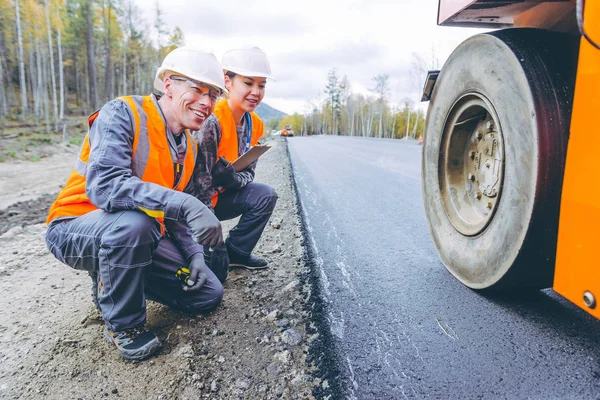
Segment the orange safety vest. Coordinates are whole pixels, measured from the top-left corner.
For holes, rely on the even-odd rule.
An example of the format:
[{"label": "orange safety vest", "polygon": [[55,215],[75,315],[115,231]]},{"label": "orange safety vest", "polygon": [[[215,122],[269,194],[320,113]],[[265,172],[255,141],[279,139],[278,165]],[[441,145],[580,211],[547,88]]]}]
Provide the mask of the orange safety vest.
[{"label": "orange safety vest", "polygon": [[[222,99],[217,102],[213,113],[219,121],[221,132],[221,136],[217,151],[217,161],[220,155],[230,162],[234,162],[239,156],[239,140],[237,135],[236,124],[231,110],[226,99]],[[251,111],[252,130],[252,134],[250,146],[256,145],[264,133],[264,126],[262,121],[258,115]],[[213,208],[217,205],[219,192],[216,190],[212,197],[212,204]]]},{"label": "orange safety vest", "polygon": [[[143,181],[180,191],[184,189],[191,178],[195,165],[197,150],[197,145],[190,132],[186,129],[187,148],[180,179],[176,186],[173,160],[170,154],[165,123],[151,96],[127,96],[118,98],[125,102],[131,110],[134,117],[134,125],[133,150],[131,164],[131,174]],[[58,217],[76,217],[98,209],[88,198],[85,192],[86,182],[85,175],[90,152],[89,132],[84,139],[79,157],[65,187],[61,190],[51,208],[46,222],[49,223]],[[162,225],[164,213],[160,210],[141,210],[157,219]],[[89,117],[88,121],[91,128],[99,112],[97,111]],[[139,121],[147,121],[143,126]],[[162,156],[163,152],[167,152],[168,156]]]}]

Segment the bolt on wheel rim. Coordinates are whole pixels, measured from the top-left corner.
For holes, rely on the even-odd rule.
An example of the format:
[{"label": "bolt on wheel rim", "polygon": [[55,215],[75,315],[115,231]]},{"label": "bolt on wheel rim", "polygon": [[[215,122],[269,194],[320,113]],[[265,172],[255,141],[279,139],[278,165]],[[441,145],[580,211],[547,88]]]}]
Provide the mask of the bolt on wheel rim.
[{"label": "bolt on wheel rim", "polygon": [[473,236],[482,232],[490,223],[496,210],[501,195],[504,167],[504,152],[503,137],[496,113],[491,104],[484,96],[478,93],[469,93],[462,96],[452,107],[445,124],[441,141],[438,175],[443,206],[451,223],[457,231],[466,236]]}]

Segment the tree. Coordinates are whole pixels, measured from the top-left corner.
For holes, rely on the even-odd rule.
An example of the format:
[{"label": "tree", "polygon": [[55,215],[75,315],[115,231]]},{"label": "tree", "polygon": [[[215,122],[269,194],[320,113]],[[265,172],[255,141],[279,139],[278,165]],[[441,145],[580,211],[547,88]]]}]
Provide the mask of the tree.
[{"label": "tree", "polygon": [[[427,71],[426,63],[423,57],[416,53],[412,53],[411,74],[411,79],[412,83],[411,88],[411,94],[414,90],[416,93],[416,104],[420,103],[420,88]],[[414,120],[414,126],[411,135],[414,137],[416,134],[417,125],[419,120],[419,111],[417,106],[417,114]],[[406,135],[408,136],[408,127],[407,125]]]},{"label": "tree", "polygon": [[104,90],[104,97],[106,101],[108,101],[114,98],[113,82],[114,78],[114,72],[112,60],[112,37],[111,33],[112,17],[112,0],[102,0],[102,10],[104,30],[104,39],[105,61],[105,68],[104,81],[105,85]]},{"label": "tree", "polygon": [[3,55],[0,48],[0,130],[4,129],[6,115],[8,114],[6,100],[7,98],[5,90],[5,84],[3,64]]},{"label": "tree", "polygon": [[163,47],[163,52],[165,56],[171,51],[177,48],[185,45],[184,33],[179,27],[175,27],[171,33],[167,42],[167,46]]},{"label": "tree", "polygon": [[379,120],[379,130],[378,137],[381,138],[385,136],[384,126],[383,122],[384,116],[385,99],[388,89],[389,74],[380,74],[372,78],[375,82],[375,88],[372,90],[378,94],[379,110],[380,119]]},{"label": "tree", "polygon": [[64,109],[65,101],[64,96],[65,96],[64,73],[64,67],[63,62],[61,33],[62,29],[62,25],[60,15],[61,6],[57,7],[57,12],[59,24],[57,27],[57,43],[58,47],[59,69],[59,82],[60,104],[60,108],[59,117],[61,121],[64,119]]},{"label": "tree", "polygon": [[27,96],[25,76],[25,67],[23,51],[23,46],[21,25],[21,21],[19,5],[19,0],[15,0],[16,21],[18,44],[19,70],[19,76],[21,92],[22,118],[24,120],[26,116],[27,112]]},{"label": "tree", "polygon": [[51,87],[53,107],[54,130],[58,132],[58,105],[56,89],[56,77],[54,63],[54,59],[52,39],[51,31],[50,16],[50,11],[48,3],[48,0],[44,0],[45,7],[46,19],[48,42],[48,46],[50,58],[50,65]]},{"label": "tree", "polygon": [[349,118],[344,119],[344,113],[348,118],[347,113],[347,107],[348,103],[351,93],[350,83],[346,74],[341,81],[339,86],[340,90],[339,98],[340,110],[338,115],[339,125],[341,129],[342,134],[348,134],[349,130],[347,127]]},{"label": "tree", "polygon": [[154,27],[156,28],[157,38],[158,51],[157,58],[158,56],[158,61],[157,65],[161,65],[160,64],[166,53],[162,54],[165,50],[162,46],[162,39],[163,35],[170,33],[164,28],[164,22],[162,18],[163,11],[160,8],[159,1],[157,0],[156,3],[156,10]]},{"label": "tree", "polygon": [[84,0],[84,13],[87,27],[86,32],[87,58],[88,76],[88,85],[87,85],[90,103],[93,109],[98,109],[99,105],[99,100],[97,87],[96,64],[94,37],[91,12],[93,5],[92,0]]},{"label": "tree", "polygon": [[339,80],[336,68],[332,68],[328,73],[327,84],[324,92],[328,95],[327,102],[327,107],[331,113],[331,124],[330,126],[332,134],[339,134],[338,129],[338,116],[340,108],[340,90]]}]

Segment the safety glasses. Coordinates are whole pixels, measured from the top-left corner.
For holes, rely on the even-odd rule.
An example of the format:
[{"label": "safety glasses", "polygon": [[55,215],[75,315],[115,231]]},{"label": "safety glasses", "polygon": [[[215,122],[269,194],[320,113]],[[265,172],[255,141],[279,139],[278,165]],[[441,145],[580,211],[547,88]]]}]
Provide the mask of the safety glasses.
[{"label": "safety glasses", "polygon": [[221,94],[221,92],[207,85],[197,82],[185,77],[175,75],[171,75],[169,78],[174,81],[185,83],[191,91],[195,93],[200,96],[208,96],[213,103],[217,101]]}]

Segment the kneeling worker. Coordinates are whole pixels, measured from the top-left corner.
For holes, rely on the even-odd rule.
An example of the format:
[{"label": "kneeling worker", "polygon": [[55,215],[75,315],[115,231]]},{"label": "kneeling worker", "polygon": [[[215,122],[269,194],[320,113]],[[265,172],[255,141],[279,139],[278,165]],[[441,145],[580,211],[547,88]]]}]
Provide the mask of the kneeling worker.
[{"label": "kneeling worker", "polygon": [[[141,360],[155,353],[160,346],[160,341],[146,325],[146,298],[155,300],[172,307],[194,313],[211,311],[221,303],[224,288],[204,262],[203,246],[217,246],[223,242],[220,222],[202,202],[183,191],[192,179],[197,153],[197,145],[189,130],[198,130],[212,112],[219,96],[225,92],[221,66],[213,54],[183,47],[168,53],[157,72],[154,85],[163,95],[121,97],[107,103],[89,119],[90,130],[85,139],[74,170],[50,210],[45,244],[57,259],[73,268],[90,272],[97,290],[97,302],[106,325],[104,334],[108,342],[113,344],[125,359]],[[175,275],[180,267],[187,267],[191,273],[185,284]]]},{"label": "kneeling worker", "polygon": [[[265,184],[253,182],[255,174],[256,161],[242,171],[236,172],[230,164],[256,144],[264,133],[263,121],[253,112],[263,99],[268,78],[272,79],[270,65],[265,53],[257,47],[229,50],[223,55],[222,64],[225,75],[225,85],[229,93],[229,98],[219,100],[212,115],[195,135],[199,145],[199,154],[196,170],[196,188],[200,188],[200,198],[206,205],[212,205],[219,220],[226,220],[241,216],[238,224],[232,228],[226,241],[226,247],[229,258],[229,266],[254,270],[268,267],[267,261],[251,254],[273,212],[277,199],[277,195],[273,188]],[[215,271],[222,281],[226,276],[226,271]],[[212,198],[205,194],[213,192]],[[213,249],[218,253],[220,248]]]}]

